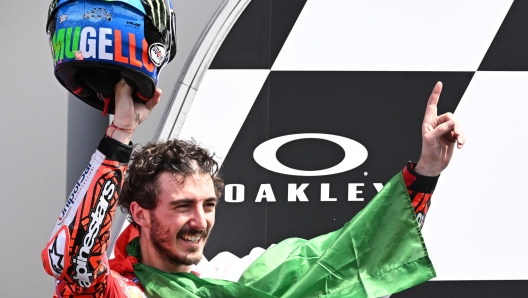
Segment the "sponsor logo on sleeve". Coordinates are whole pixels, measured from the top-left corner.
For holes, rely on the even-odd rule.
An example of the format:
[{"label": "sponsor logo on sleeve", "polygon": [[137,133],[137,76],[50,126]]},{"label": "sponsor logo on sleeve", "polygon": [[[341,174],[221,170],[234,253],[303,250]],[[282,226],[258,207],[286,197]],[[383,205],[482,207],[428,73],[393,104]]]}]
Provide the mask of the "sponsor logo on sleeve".
[{"label": "sponsor logo on sleeve", "polygon": [[61,212],[54,230],[51,235],[54,235],[60,229],[62,225],[68,225],[72,221],[75,216],[76,211],[82,199],[86,193],[95,174],[105,158],[98,150],[92,157],[91,161],[82,173],[79,179],[75,185],[73,189],[66,202],[65,206]]},{"label": "sponsor logo on sleeve", "polygon": [[103,186],[96,206],[90,214],[90,219],[86,233],[84,236],[77,256],[73,258],[73,262],[75,265],[75,275],[72,277],[77,281],[78,285],[84,288],[88,288],[91,284],[93,280],[93,269],[89,269],[89,259],[93,247],[99,234],[101,227],[108,212],[110,204],[109,203],[115,192],[116,188],[116,184],[111,180],[106,180]]},{"label": "sponsor logo on sleeve", "polygon": [[60,215],[58,219],[60,224],[63,222],[64,218],[68,216],[72,209],[72,208],[77,200],[79,192],[83,189],[87,180],[89,174],[92,168],[92,162],[91,164],[90,162],[81,175],[81,176],[75,185],[70,195],[67,200],[66,204]]},{"label": "sponsor logo on sleeve", "polygon": [[55,235],[63,226],[70,224],[75,217],[76,212],[79,206],[89,187],[92,180],[105,158],[103,154],[98,151],[92,155],[91,160],[74,187],[70,195],[67,200],[66,204],[62,211],[51,235]]},{"label": "sponsor logo on sleeve", "polygon": [[48,248],[48,254],[50,265],[51,271],[52,269],[53,275],[57,278],[59,278],[64,268],[64,259],[65,245],[68,241],[66,233],[66,229],[62,229],[62,230],[55,238],[52,244]]}]

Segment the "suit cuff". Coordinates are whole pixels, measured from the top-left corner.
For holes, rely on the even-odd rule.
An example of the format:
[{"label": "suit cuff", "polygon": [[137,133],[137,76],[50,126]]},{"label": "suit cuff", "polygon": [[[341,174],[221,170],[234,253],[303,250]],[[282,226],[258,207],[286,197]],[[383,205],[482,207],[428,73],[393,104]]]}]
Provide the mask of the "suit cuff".
[{"label": "suit cuff", "polygon": [[112,138],[106,136],[99,142],[98,150],[105,155],[107,159],[117,161],[121,163],[129,163],[133,149],[133,145],[131,141],[128,145],[127,145],[120,142]]},{"label": "suit cuff", "polygon": [[405,183],[408,189],[415,192],[419,192],[429,194],[433,193],[437,184],[440,175],[434,177],[421,175],[415,172],[414,168],[417,165],[410,161],[406,165],[403,170],[403,175]]}]

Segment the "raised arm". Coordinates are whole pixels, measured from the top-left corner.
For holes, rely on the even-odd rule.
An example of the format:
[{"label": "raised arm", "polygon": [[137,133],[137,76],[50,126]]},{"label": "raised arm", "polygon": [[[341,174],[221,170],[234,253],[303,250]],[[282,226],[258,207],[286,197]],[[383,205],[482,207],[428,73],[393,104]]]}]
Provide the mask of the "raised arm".
[{"label": "raised arm", "polygon": [[421,227],[429,207],[431,196],[439,176],[449,163],[456,143],[460,149],[466,140],[458,122],[450,113],[438,116],[436,107],[442,87],[440,81],[434,88],[428,102],[422,127],[423,144],[421,157],[417,164],[408,163],[402,172],[393,177],[367,206],[341,229],[309,240],[294,238],[287,239],[269,249],[245,270],[238,282],[279,297],[388,297],[387,295],[399,292],[437,276],[416,223],[415,215]]},{"label": "raised arm", "polygon": [[116,111],[114,122],[107,130],[90,162],[81,175],[66,203],[54,227],[50,240],[42,252],[43,265],[47,273],[53,276],[58,280],[56,292],[56,297],[68,297],[78,295],[89,297],[103,297],[105,292],[109,268],[106,253],[107,244],[110,237],[110,229],[118,197],[122,188],[127,167],[132,151],[130,140],[134,130],[148,115],[153,107],[159,102],[161,90],[157,90],[154,96],[144,104],[133,102],[131,96],[132,89],[122,80],[116,85]]},{"label": "raised arm", "polygon": [[431,204],[431,198],[440,174],[448,165],[453,154],[455,143],[460,150],[465,142],[465,136],[460,124],[451,112],[437,116],[437,106],[443,85],[439,81],[433,89],[428,101],[422,125],[422,151],[420,159],[417,164],[408,163],[402,172],[420,227],[424,224],[425,218]]},{"label": "raised arm", "polygon": [[439,81],[435,86],[428,101],[422,126],[422,151],[420,159],[417,164],[415,170],[418,174],[432,177],[439,176],[442,171],[448,166],[454,151],[455,143],[460,150],[465,143],[465,137],[460,124],[455,118],[452,113],[447,113],[437,116],[437,106],[443,85]]}]

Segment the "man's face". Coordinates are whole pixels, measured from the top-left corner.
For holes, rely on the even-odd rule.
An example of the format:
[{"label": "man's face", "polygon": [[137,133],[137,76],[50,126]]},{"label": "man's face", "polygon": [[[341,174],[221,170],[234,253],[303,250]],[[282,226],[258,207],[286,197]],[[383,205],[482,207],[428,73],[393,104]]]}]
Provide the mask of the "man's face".
[{"label": "man's face", "polygon": [[150,238],[153,246],[160,256],[174,265],[179,266],[183,265],[187,266],[198,263],[202,256],[204,247],[215,220],[215,210],[218,200],[216,196],[212,179],[209,174],[197,174],[188,177],[184,180],[181,176],[176,176],[166,172],[159,176],[160,189],[158,206],[150,212],[151,223],[150,232]]}]

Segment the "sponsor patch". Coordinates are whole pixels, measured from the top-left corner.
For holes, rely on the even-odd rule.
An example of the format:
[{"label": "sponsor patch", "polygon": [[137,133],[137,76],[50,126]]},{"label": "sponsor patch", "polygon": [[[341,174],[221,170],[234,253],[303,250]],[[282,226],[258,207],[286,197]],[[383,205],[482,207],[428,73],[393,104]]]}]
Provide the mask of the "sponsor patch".
[{"label": "sponsor patch", "polygon": [[57,278],[59,278],[64,268],[65,243],[69,242],[67,238],[67,231],[65,226],[55,238],[53,242],[48,248],[48,256],[50,265],[53,275]]},{"label": "sponsor patch", "polygon": [[68,225],[73,219],[81,201],[89,187],[90,184],[95,174],[105,158],[103,154],[98,151],[92,155],[92,158],[89,164],[83,172],[80,177],[71,193],[66,202],[66,204],[61,213],[56,224],[52,234],[53,236],[64,225]]},{"label": "sponsor patch", "polygon": [[58,219],[60,223],[61,222],[64,221],[63,220],[69,213],[77,200],[79,191],[83,188],[87,179],[88,175],[91,171],[93,167],[91,163],[88,164],[88,165],[81,175],[81,176],[75,186],[67,200],[66,205],[62,211],[61,214]]},{"label": "sponsor patch", "polygon": [[104,8],[94,8],[84,13],[83,17],[84,19],[99,20],[112,21],[112,13],[108,11]]},{"label": "sponsor patch", "polygon": [[136,28],[140,28],[141,26],[141,24],[137,22],[130,21],[126,21],[125,25],[131,27]]},{"label": "sponsor patch", "polygon": [[90,214],[90,220],[77,255],[73,260],[75,264],[75,274],[73,277],[82,288],[89,288],[94,278],[94,271],[90,269],[89,258],[92,252],[92,249],[96,243],[96,240],[99,235],[100,230],[106,216],[110,208],[109,202],[113,196],[116,190],[116,184],[111,180],[106,180],[103,186],[96,206]]},{"label": "sponsor patch", "polygon": [[148,51],[150,59],[157,67],[159,67],[164,64],[168,55],[167,51],[164,45],[160,43],[155,43],[151,45],[150,46]]},{"label": "sponsor patch", "polygon": [[66,21],[68,17],[69,16],[65,14],[60,16],[59,17],[59,22],[62,23]]}]

